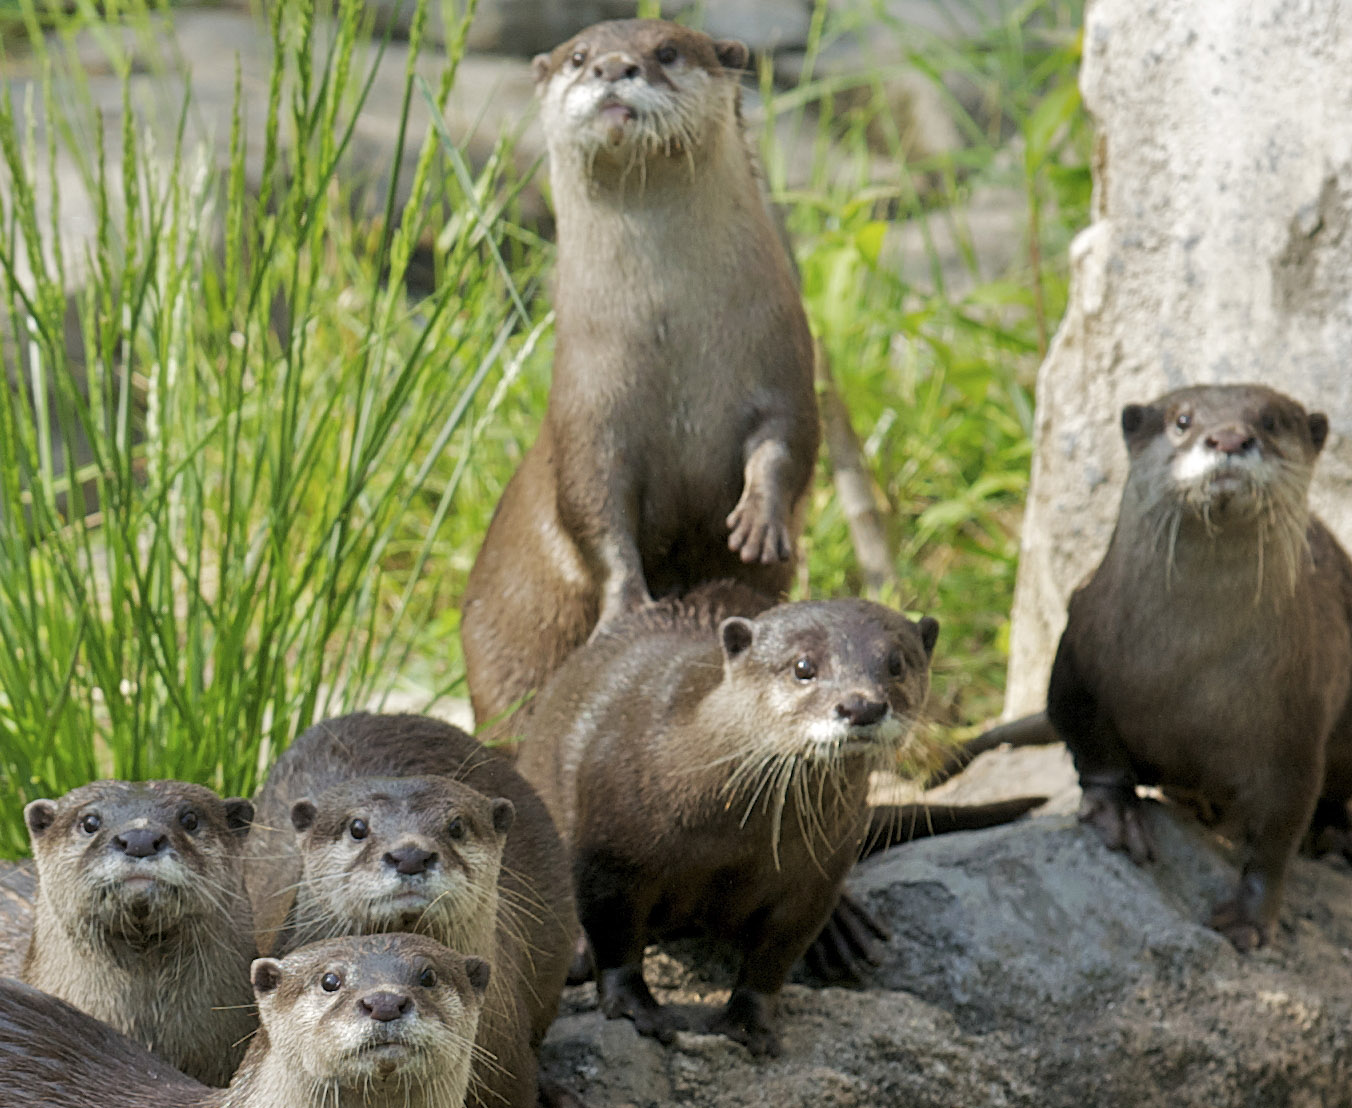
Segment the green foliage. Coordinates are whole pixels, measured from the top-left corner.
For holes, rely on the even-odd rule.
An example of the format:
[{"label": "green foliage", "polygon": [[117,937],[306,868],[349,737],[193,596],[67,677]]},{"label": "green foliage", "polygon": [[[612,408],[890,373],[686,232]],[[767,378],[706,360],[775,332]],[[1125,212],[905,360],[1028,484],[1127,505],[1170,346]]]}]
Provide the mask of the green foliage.
[{"label": "green foliage", "polygon": [[[70,112],[55,92],[79,79],[39,43],[40,102],[31,122],[8,88],[0,98],[0,152],[9,185],[0,201],[0,334],[7,335],[8,387],[0,390],[0,793],[8,798],[0,825],[0,850],[24,846],[19,805],[101,775],[182,777],[232,792],[250,792],[267,757],[317,717],[373,701],[391,689],[436,611],[455,603],[436,570],[436,530],[453,505],[488,408],[476,396],[485,379],[510,377],[516,356],[539,339],[522,301],[535,281],[530,264],[509,272],[502,259],[503,225],[483,208],[500,191],[499,158],[474,181],[458,152],[430,133],[415,165],[388,166],[383,219],[355,221],[361,202],[339,172],[378,52],[365,49],[360,4],[346,0],[333,21],[303,3],[276,6],[271,26],[276,53],[266,136],[243,135],[237,94],[229,164],[223,175],[197,162],[180,138],[165,174],[128,113],[120,134],[122,170],[115,180],[87,99]],[[96,243],[77,282],[54,246],[62,220],[62,197],[39,194],[31,167],[65,154],[82,159],[91,133],[97,146],[86,170],[98,217]],[[460,48],[452,49],[437,91],[412,76],[425,16],[420,8],[411,43],[402,121],[417,96],[440,102],[450,89]],[[432,251],[436,288],[420,299],[404,295],[404,277],[415,249]],[[259,194],[245,187],[246,144],[263,141]],[[439,668],[429,698],[450,686],[455,672]],[[392,199],[402,178],[412,200],[399,212]],[[68,307],[66,287],[83,289]]]}]

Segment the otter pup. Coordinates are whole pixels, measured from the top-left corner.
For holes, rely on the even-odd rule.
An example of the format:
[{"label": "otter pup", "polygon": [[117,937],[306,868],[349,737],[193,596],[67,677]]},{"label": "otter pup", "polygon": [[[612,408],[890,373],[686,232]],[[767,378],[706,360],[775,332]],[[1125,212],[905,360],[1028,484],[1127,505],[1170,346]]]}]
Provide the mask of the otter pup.
[{"label": "otter pup", "polygon": [[1073,595],[1049,683],[1047,716],[1072,753],[1084,793],[1080,815],[1112,849],[1126,850],[1138,864],[1154,855],[1135,790],[1138,783],[1194,790],[1235,825],[1245,854],[1236,895],[1217,907],[1209,922],[1243,952],[1269,940],[1288,865],[1319,803],[1342,812],[1352,791],[1352,563],[1325,526],[1309,512],[1307,499],[1312,470],[1328,431],[1328,420],[1268,387],[1241,385],[1188,387],[1123,409],[1121,422],[1131,463],[1116,527],[1100,567]]},{"label": "otter pup", "polygon": [[172,1069],[124,1035],[50,995],[20,983],[0,980],[0,1105],[40,1104],[50,1108],[83,1108],[93,1102],[108,1108],[463,1108],[474,1035],[490,973],[484,960],[460,955],[423,936],[391,935],[337,940],[307,946],[279,960],[264,957],[253,962],[251,977],[262,1024],[229,1088],[213,1090]]},{"label": "otter pup", "polygon": [[242,1057],[247,1039],[257,1022],[247,976],[255,950],[252,921],[238,852],[254,812],[248,799],[220,797],[199,785],[164,780],[144,782],[100,781],[74,789],[58,800],[37,799],[23,809],[38,874],[32,935],[21,971],[23,980],[70,1003],[132,1037],[180,1070],[208,1084],[225,1085]]},{"label": "otter pup", "polygon": [[791,265],[766,210],[741,116],[739,78],[748,58],[747,47],[658,20],[628,20],[594,25],[534,62],[557,218],[556,345],[550,397],[541,430],[500,499],[463,596],[461,631],[473,709],[481,725],[502,715],[543,682],[573,648],[648,598],[680,593],[706,580],[732,577],[777,597],[790,585],[800,505],[810,480],[819,438],[810,336]]},{"label": "otter pup", "polygon": [[744,955],[736,987],[712,1028],[742,1042],[757,1056],[779,1052],[770,1006],[792,966],[827,921],[868,830],[868,773],[902,744],[927,694],[929,664],[939,625],[928,617],[917,624],[878,604],[851,599],[778,605],[747,618],[718,586],[633,612],[574,653],[535,700],[519,755],[519,768],[537,787],[571,846],[579,912],[595,958],[600,1007],[608,1017],[629,1016],[644,1033],[667,1039],[678,1022],[650,994],[642,975],[643,947],[652,940],[694,933],[733,941]]},{"label": "otter pup", "polygon": [[279,757],[257,798],[258,818],[249,847],[247,876],[266,951],[320,935],[415,929],[491,962],[495,976],[480,1028],[469,1103],[489,1108],[535,1108],[539,1068],[534,1055],[555,1014],[577,928],[565,851],[548,813],[536,793],[505,759],[450,724],[423,716],[356,714],[314,724]]}]

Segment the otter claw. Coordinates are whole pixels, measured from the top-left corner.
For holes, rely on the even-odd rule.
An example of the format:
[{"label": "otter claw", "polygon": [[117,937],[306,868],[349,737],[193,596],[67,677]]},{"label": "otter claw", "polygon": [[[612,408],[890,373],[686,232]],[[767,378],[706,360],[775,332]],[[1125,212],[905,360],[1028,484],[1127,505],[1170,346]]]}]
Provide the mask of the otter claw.
[{"label": "otter claw", "polygon": [[739,504],[725,521],[730,529],[728,548],[738,554],[744,563],[770,564],[788,560],[792,553],[792,541],[788,528],[774,518],[764,518],[764,513],[750,504]]},{"label": "otter claw", "polygon": [[1246,953],[1266,944],[1271,929],[1252,919],[1238,898],[1222,902],[1215,908],[1208,922],[1208,926],[1222,934],[1241,953]]}]

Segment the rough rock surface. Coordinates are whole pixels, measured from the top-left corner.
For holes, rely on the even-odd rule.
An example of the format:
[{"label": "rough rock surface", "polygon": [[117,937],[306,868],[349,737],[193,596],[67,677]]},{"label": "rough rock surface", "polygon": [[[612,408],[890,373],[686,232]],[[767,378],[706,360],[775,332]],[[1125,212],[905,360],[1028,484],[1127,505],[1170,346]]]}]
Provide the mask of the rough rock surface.
[{"label": "rough rock surface", "polygon": [[[882,962],[862,991],[789,984],[781,1004],[782,1057],[757,1063],[740,1046],[703,1034],[681,1033],[669,1049],[637,1036],[627,1021],[607,1022],[595,1010],[591,985],[570,990],[568,1008],[546,1042],[545,1069],[584,1095],[592,1108],[691,1106],[721,1108],[816,1104],[844,1108],[887,1105],[1070,1108],[1099,1105],[1219,1108],[1243,1105],[1352,1105],[1352,875],[1342,863],[1302,861],[1295,865],[1275,944],[1244,958],[1200,922],[1235,877],[1228,848],[1184,815],[1158,804],[1147,815],[1162,857],[1144,869],[1108,851],[1065,810],[1076,799],[1063,750],[1047,748],[987,754],[974,765],[965,796],[975,801],[1012,790],[1053,793],[1058,812],[994,830],[942,836],[893,849],[859,866],[851,886],[894,931]],[[682,945],[649,954],[648,973],[663,1001],[711,1004],[726,1000],[727,971],[700,948]]]},{"label": "rough rock surface", "polygon": [[1012,716],[1040,707],[1069,592],[1097,563],[1107,545],[1127,465],[1117,420],[1122,406],[1188,383],[1262,381],[1329,413],[1333,432],[1317,470],[1312,502],[1345,544],[1352,544],[1352,250],[1352,130],[1346,123],[1352,98],[1352,6],[1259,0],[1241,4],[1199,4],[1189,0],[1094,0],[1087,12],[1081,82],[1086,105],[1100,126],[1092,225],[1073,243],[1071,303],[1056,342],[1039,376],[1035,458],[1022,542],[1005,710]]}]

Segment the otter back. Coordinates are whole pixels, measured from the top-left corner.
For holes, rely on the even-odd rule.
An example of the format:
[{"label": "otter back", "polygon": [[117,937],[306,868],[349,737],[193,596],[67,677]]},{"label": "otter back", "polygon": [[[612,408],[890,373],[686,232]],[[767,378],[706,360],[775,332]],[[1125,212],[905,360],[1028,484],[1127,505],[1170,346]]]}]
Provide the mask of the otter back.
[{"label": "otter back", "polygon": [[634,20],[593,26],[535,62],[557,211],[556,348],[550,398],[542,429],[501,498],[468,582],[462,605],[462,636],[473,708],[481,724],[502,714],[534,690],[597,623],[605,625],[652,596],[680,593],[706,580],[733,577],[775,596],[791,582],[793,548],[819,439],[810,336],[790,263],[763,203],[740,115],[738,73],[749,57],[745,47],[660,21]]}]

